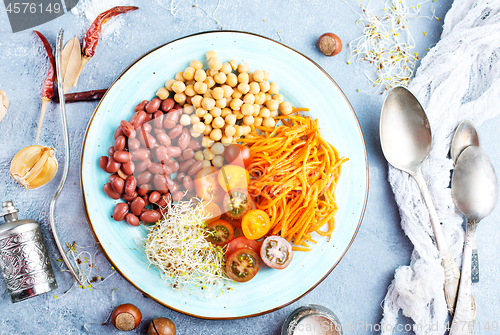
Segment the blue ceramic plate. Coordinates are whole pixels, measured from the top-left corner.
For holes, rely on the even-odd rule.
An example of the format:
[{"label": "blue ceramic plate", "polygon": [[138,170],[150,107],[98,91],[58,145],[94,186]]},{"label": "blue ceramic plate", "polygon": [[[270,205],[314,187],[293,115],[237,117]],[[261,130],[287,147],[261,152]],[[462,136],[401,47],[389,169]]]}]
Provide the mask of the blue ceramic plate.
[{"label": "blue ceramic plate", "polygon": [[[368,170],[365,144],[358,120],[348,100],[332,78],[314,62],[298,52],[270,39],[247,33],[226,31],[197,34],[168,43],[144,55],[123,72],[110,88],[96,109],[89,125],[84,144],[81,171],[81,180],[85,206],[90,225],[105,254],[117,270],[138,289],[155,300],[177,311],[197,317],[213,319],[225,319],[247,317],[262,314],[278,309],[298,299],[319,284],[333,269],[345,253],[354,239],[364,214],[368,189]],[[108,148],[114,143],[113,134],[122,119],[131,119],[135,105],[145,99],[152,99],[159,87],[163,86],[166,80],[175,76],[176,72],[185,69],[193,59],[204,61],[206,68],[205,52],[215,50],[223,62],[232,59],[248,62],[252,69],[264,69],[271,73],[271,81],[277,81],[286,100],[297,106],[309,108],[312,116],[319,119],[322,135],[339,150],[340,155],[348,157],[349,161],[343,165],[336,193],[339,210],[336,216],[336,228],[330,241],[318,236],[318,243],[311,252],[295,252],[293,261],[287,269],[280,271],[264,267],[251,282],[234,284],[234,289],[210,301],[201,299],[190,290],[175,291],[163,282],[157,269],[147,267],[145,257],[137,245],[137,241],[146,235],[145,230],[122,222],[115,222],[110,217],[116,202],[105,195],[103,187],[110,176],[98,167],[99,156],[106,155]]]}]

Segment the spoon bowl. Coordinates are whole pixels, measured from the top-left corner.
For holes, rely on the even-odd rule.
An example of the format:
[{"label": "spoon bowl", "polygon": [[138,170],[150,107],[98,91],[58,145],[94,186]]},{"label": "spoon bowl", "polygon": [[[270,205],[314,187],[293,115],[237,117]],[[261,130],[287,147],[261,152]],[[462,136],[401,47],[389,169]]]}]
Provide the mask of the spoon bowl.
[{"label": "spoon bowl", "polygon": [[475,128],[471,121],[465,120],[458,126],[455,132],[452,140],[451,149],[451,157],[455,165],[458,158],[461,153],[466,147],[471,146],[479,146],[479,138]]}]

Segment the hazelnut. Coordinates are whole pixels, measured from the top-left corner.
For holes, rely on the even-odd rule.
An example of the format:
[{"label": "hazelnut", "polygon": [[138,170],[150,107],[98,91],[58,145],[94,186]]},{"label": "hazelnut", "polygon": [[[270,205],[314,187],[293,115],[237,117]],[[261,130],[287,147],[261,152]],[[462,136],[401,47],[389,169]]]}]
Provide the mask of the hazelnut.
[{"label": "hazelnut", "polygon": [[128,304],[122,304],[115,308],[112,314],[111,319],[112,324],[119,330],[124,331],[129,331],[135,329],[140,323],[142,318],[142,314],[138,308],[135,305],[127,303]]},{"label": "hazelnut", "polygon": [[322,35],[321,35],[318,40],[318,46],[320,50],[324,55],[329,56],[333,56],[339,54],[342,49],[342,43],[340,39],[337,35],[330,33],[326,33]]},{"label": "hazelnut", "polygon": [[160,317],[153,320],[152,320],[149,326],[147,333],[147,335],[176,335],[176,327],[174,323],[174,322],[167,318]]}]

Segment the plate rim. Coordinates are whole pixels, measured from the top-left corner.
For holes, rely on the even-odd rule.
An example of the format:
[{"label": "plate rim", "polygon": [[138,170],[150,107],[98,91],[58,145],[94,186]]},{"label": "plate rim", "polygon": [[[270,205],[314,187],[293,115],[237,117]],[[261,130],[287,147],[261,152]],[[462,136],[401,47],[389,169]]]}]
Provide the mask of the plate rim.
[{"label": "plate rim", "polygon": [[[80,167],[79,175],[82,201],[84,212],[86,218],[93,236],[106,258],[117,272],[133,286],[144,295],[162,305],[177,312],[194,317],[209,320],[231,320],[255,317],[273,312],[289,305],[302,298],[313,290],[330,274],[343,258],[353,243],[357,235],[364,217],[367,205],[369,189],[369,164],[365,139],[362,130],[361,125],[352,105],[343,91],[333,78],[320,65],[310,58],[298,51],[280,42],[264,36],[254,33],[235,30],[216,30],[195,33],[172,40],[154,48],[141,55],[122,71],[111,84],[95,108],[89,121],[85,131],[85,136],[81,146]],[[302,294],[295,298],[279,306],[255,313],[241,316],[210,317],[191,313],[175,308],[143,291],[117,267],[107,253],[94,230],[88,211],[83,182],[83,173],[84,151],[91,125],[102,102],[110,90],[122,77],[129,70],[142,59],[156,51],[172,43],[185,39],[201,35],[220,34],[231,33],[250,35],[270,41],[286,48],[304,58],[318,68],[335,85],[346,101],[354,117],[363,146],[364,156],[366,168],[366,181],[364,199],[359,219],[354,233],[348,245],[339,258],[327,272],[313,285]]]}]

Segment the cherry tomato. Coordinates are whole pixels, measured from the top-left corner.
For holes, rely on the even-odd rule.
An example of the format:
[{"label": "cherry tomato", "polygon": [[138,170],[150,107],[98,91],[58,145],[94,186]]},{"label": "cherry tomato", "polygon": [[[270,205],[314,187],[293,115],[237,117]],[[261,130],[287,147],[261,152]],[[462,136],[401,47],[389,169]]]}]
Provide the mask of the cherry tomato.
[{"label": "cherry tomato", "polygon": [[207,233],[208,233],[207,240],[212,243],[216,245],[220,246],[224,245],[228,243],[232,240],[234,236],[234,232],[233,227],[226,221],[222,220],[218,220],[209,224],[206,229]]},{"label": "cherry tomato", "polygon": [[218,174],[218,181],[223,190],[227,192],[234,189],[238,188],[247,189],[250,180],[248,171],[240,166],[234,165],[224,165],[220,170]]},{"label": "cherry tomato", "polygon": [[265,236],[271,227],[271,222],[269,216],[263,210],[254,209],[247,212],[243,217],[242,222],[242,226],[243,234],[249,239],[255,240]]},{"label": "cherry tomato", "polygon": [[287,267],[290,263],[293,258],[293,252],[291,244],[285,239],[279,236],[268,236],[263,242],[260,251],[260,256],[264,263],[270,267],[277,269],[283,269]]},{"label": "cherry tomato", "polygon": [[243,217],[248,211],[252,205],[252,201],[248,193],[245,189],[234,189],[229,193],[224,196],[223,204],[223,208],[227,216],[228,216],[232,219],[239,219]]},{"label": "cherry tomato", "polygon": [[225,148],[224,152],[224,156],[226,160],[229,164],[239,165],[248,169],[253,159],[251,151],[243,145],[237,144],[231,144]]},{"label": "cherry tomato", "polygon": [[250,249],[246,248],[241,248],[232,253],[229,257],[226,262],[226,274],[232,279],[238,282],[246,282],[252,279],[257,273],[260,267],[260,260],[258,254],[254,251]]},{"label": "cherry tomato", "polygon": [[194,180],[196,193],[201,199],[206,200],[211,200],[214,202],[218,202],[222,200],[225,194],[218,181],[217,182],[218,171],[215,167],[211,166],[203,169],[197,173]]},{"label": "cherry tomato", "polygon": [[213,201],[206,201],[203,203],[205,216],[209,218],[205,221],[205,222],[209,224],[221,218],[221,210],[217,204]]},{"label": "cherry tomato", "polygon": [[247,239],[245,236],[241,236],[236,238],[229,242],[227,246],[226,253],[226,258],[228,258],[237,250],[244,248],[250,249],[256,252],[256,253],[260,253],[261,245],[262,244],[256,241]]}]

